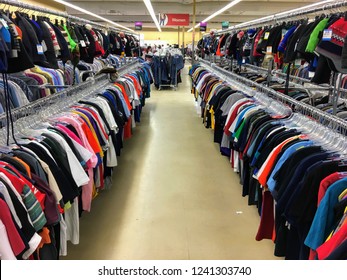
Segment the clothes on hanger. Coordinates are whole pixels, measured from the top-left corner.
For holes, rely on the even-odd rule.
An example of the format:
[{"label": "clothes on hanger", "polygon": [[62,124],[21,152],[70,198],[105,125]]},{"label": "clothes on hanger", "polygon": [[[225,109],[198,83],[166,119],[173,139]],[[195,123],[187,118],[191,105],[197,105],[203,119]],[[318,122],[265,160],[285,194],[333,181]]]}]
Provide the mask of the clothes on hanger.
[{"label": "clothes on hanger", "polygon": [[[308,23],[307,20],[286,22],[270,26],[266,26],[256,29],[251,28],[233,31],[231,35],[228,33],[220,35],[219,42],[220,45],[225,45],[225,52],[218,51],[218,55],[225,55],[238,61],[239,65],[246,63],[250,63],[258,66],[265,65],[267,58],[273,58],[277,68],[280,69],[284,68],[290,63],[294,63],[296,68],[291,74],[306,78],[312,79],[312,82],[319,84],[329,83],[331,72],[344,72],[342,65],[342,53],[345,53],[345,46],[344,42],[347,35],[347,26],[345,18],[341,13],[332,13],[328,15],[317,16],[314,20]],[[330,33],[323,36],[324,30],[331,30],[331,35]],[[209,40],[210,36],[205,36],[204,41]],[[306,66],[302,67],[305,62]]]},{"label": "clothes on hanger", "polygon": [[333,147],[332,143],[325,143],[323,137],[314,136],[309,129],[298,125],[294,117],[273,109],[271,104],[265,104],[247,93],[233,89],[233,85],[222,81],[219,77],[198,65],[194,65],[190,72],[194,87],[200,97],[198,101],[202,110],[202,116],[205,127],[214,129],[214,141],[220,145],[220,151],[222,155],[229,157],[232,169],[239,174],[242,187],[242,196],[248,196],[248,204],[257,206],[260,217],[260,221],[255,240],[269,239],[275,242],[275,255],[289,259],[340,258],[344,256],[341,250],[347,237],[345,229],[346,192],[347,186],[345,173],[347,169],[340,151]]},{"label": "clothes on hanger", "polygon": [[152,70],[154,77],[154,84],[158,89],[162,86],[177,86],[181,81],[181,71],[184,67],[184,61],[181,51],[176,49],[172,49],[165,52],[159,53],[155,53],[152,60],[151,64]]},{"label": "clothes on hanger", "polygon": [[17,133],[17,144],[10,145],[9,153],[2,153],[0,159],[0,214],[1,218],[0,231],[1,246],[0,251],[1,259],[56,259],[67,254],[67,241],[78,245],[80,236],[79,225],[79,219],[84,211],[91,211],[93,198],[97,197],[99,192],[110,187],[113,170],[118,164],[118,158],[124,145],[124,140],[132,136],[134,124],[140,121],[141,110],[145,103],[144,99],[150,95],[150,65],[145,64],[123,75],[115,82],[87,96],[80,98],[78,102],[72,103],[60,113],[54,113],[46,119],[39,122],[35,122]]},{"label": "clothes on hanger", "polygon": [[[11,108],[15,108],[29,104],[29,101],[28,96],[16,82],[10,80],[8,83],[10,98],[10,104]],[[4,84],[3,80],[0,79],[0,92],[1,98],[0,96],[0,101],[2,108],[5,108],[5,104],[4,95],[5,97],[4,88]],[[4,111],[0,109],[0,113],[4,113]]]},{"label": "clothes on hanger", "polygon": [[[101,58],[110,54],[119,54],[113,49],[114,45],[110,43],[111,37],[118,36],[115,32],[111,32],[107,35],[104,31],[93,27],[88,24],[84,25],[68,22],[51,22],[48,18],[40,16],[31,18],[23,12],[17,11],[11,17],[7,16],[3,11],[0,15],[1,20],[0,27],[0,47],[4,50],[0,63],[0,70],[5,73],[17,73],[39,67],[43,68],[54,77],[48,76],[44,73],[37,73],[42,76],[33,77],[39,84],[48,83],[52,85],[57,85],[53,80],[61,80],[65,81],[61,85],[71,85],[87,78],[87,75],[81,79],[71,81],[71,72],[73,73],[72,77],[79,77],[78,73],[74,74],[75,70],[70,69],[66,72],[65,64],[69,62],[74,66],[78,65],[80,61],[83,61],[79,68],[83,70],[90,67],[82,64],[87,63],[93,64],[92,68],[95,72],[99,71],[101,67],[107,64],[106,58],[103,63]],[[126,34],[127,44],[127,56],[132,56],[131,51],[139,46],[138,39],[131,35]],[[41,96],[45,96],[56,91],[41,90]],[[64,70],[63,79],[61,79],[59,69]],[[52,69],[59,71],[56,73],[46,69]],[[39,97],[37,91],[34,97]]]}]

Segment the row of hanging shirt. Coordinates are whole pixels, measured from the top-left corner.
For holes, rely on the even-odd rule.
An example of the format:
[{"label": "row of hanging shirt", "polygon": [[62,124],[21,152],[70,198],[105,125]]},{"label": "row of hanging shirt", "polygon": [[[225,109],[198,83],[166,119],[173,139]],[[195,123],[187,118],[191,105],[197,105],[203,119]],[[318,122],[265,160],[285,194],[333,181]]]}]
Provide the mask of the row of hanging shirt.
[{"label": "row of hanging shirt", "polygon": [[[90,76],[90,72],[96,73],[109,63],[106,56],[103,60],[102,56],[114,53],[119,53],[117,48],[109,43],[122,40],[117,33],[111,32],[107,35],[101,30],[93,28],[89,25],[83,26],[68,22],[57,22],[53,23],[46,17],[32,17],[20,12],[11,13],[0,11],[0,45],[3,55],[1,56],[0,67],[0,72],[10,74],[10,84],[11,104],[12,108],[20,107],[30,102],[62,90],[63,86],[67,86],[80,83]],[[136,39],[132,36],[127,36],[129,43],[136,45]],[[112,61],[118,67],[121,59],[113,56]],[[4,111],[5,104],[0,102],[0,112]],[[55,87],[43,87],[47,84]]]},{"label": "row of hanging shirt", "polygon": [[[218,36],[208,36],[200,40],[197,47],[204,50],[206,42],[215,42],[213,43],[208,43],[209,52],[221,56],[227,56],[237,60],[239,64],[247,62],[253,64],[260,65],[272,58],[276,63],[278,68],[282,68],[283,63],[294,63],[296,59],[300,60],[300,66],[303,60],[309,64],[309,70],[316,73],[314,73],[313,81],[318,84],[325,83],[329,83],[329,79],[331,71],[340,72],[344,71],[346,64],[345,57],[341,55],[345,50],[344,42],[347,35],[347,23],[345,14],[337,13],[331,13],[333,14],[317,16],[311,22],[306,19],[285,22],[271,26],[265,26],[258,28],[247,28]],[[323,31],[327,29],[331,30],[331,34],[323,36]]]},{"label": "row of hanging shirt", "polygon": [[[12,108],[17,108],[28,104],[33,101],[61,91],[65,88],[63,86],[81,83],[91,76],[91,73],[96,73],[106,66],[109,63],[103,59],[95,59],[93,64],[87,63],[80,61],[76,69],[69,63],[64,64],[60,61],[58,64],[61,69],[54,69],[37,66],[18,73],[14,73],[7,76],[9,84],[10,104]],[[4,113],[5,102],[2,94],[0,101],[0,113]],[[4,93],[4,79],[0,78],[0,91]],[[45,85],[51,85],[55,87],[45,87]]]},{"label": "row of hanging shirt", "polygon": [[83,98],[83,93],[78,95],[78,102],[72,102],[77,96],[73,96],[61,103],[48,108],[50,116],[43,119],[32,116],[16,122],[16,143],[1,148],[0,171],[0,259],[56,259],[67,254],[67,240],[74,244],[79,244],[79,217],[83,211],[90,211],[93,200],[102,189],[109,188],[113,169],[117,164],[117,159],[123,147],[123,141],[132,135],[132,120],[139,121],[134,116],[144,102],[145,95],[143,89],[149,90],[152,78],[148,64],[125,75],[114,83],[102,88],[97,83]]},{"label": "row of hanging shirt", "polygon": [[[27,15],[19,12],[11,13],[0,12],[1,21],[0,30],[4,55],[1,60],[1,71],[10,73],[23,71],[37,65],[49,68],[58,69],[57,63],[59,59],[64,62],[71,61],[73,65],[77,65],[80,59],[88,63],[93,63],[94,58],[102,56],[109,53],[119,55],[122,53],[116,53],[118,44],[115,42],[122,41],[118,34],[112,31],[107,34],[102,30],[95,28],[88,24],[84,26],[69,22],[57,22],[53,23],[47,18],[43,17],[31,18]],[[135,47],[138,42],[132,35],[126,35],[126,37]]]},{"label": "row of hanging shirt", "polygon": [[[305,83],[304,85],[299,85],[294,83],[290,83],[288,89],[287,95],[294,99],[304,103],[309,104],[313,106],[322,111],[332,114],[333,112],[333,106],[329,92],[326,88],[320,88],[319,86],[315,86],[309,83]],[[241,70],[238,74],[248,79],[267,86],[279,92],[284,93],[285,79],[274,76],[270,76],[270,83],[268,80],[268,74],[260,74],[256,71],[252,69],[248,69],[245,66],[245,70],[241,69]],[[337,81],[339,84],[341,81],[341,87],[337,106],[336,115],[338,117],[345,120],[347,119],[347,105],[345,95],[342,91],[346,85],[346,75],[341,75]]]},{"label": "row of hanging shirt", "polygon": [[[271,26],[264,26],[260,28],[250,28],[229,33],[223,34],[219,37],[214,38],[218,43],[210,50],[217,55],[231,57],[239,62],[238,64],[248,63],[262,66],[268,68],[269,61],[273,59],[276,64],[276,68],[281,69],[286,72],[288,65],[291,65],[291,71],[293,75],[309,79],[313,84],[331,84],[331,77],[332,73],[345,73],[347,65],[345,54],[347,50],[346,46],[347,28],[347,19],[346,14],[340,13],[333,13],[326,15],[316,16],[311,22],[306,19],[298,21],[291,21]],[[326,93],[326,98],[321,106],[316,107],[330,113],[334,112],[332,102]],[[344,100],[339,103],[337,115],[345,120],[347,114],[347,110]],[[325,29],[330,31],[328,33],[324,33]],[[307,86],[312,87],[308,82]]]},{"label": "row of hanging shirt", "polygon": [[252,96],[249,92],[242,92],[236,89],[202,67],[195,65],[191,71],[193,85],[199,96],[205,126],[214,128],[214,142],[219,143],[221,153],[229,157],[233,170],[240,174],[243,196],[248,196],[248,205],[256,205],[261,217],[256,240],[271,239],[275,244],[275,255],[291,259],[346,259],[347,221],[347,178],[347,167],[344,161],[347,150],[345,136],[334,135],[332,131],[295,114],[290,115],[287,110],[266,99],[262,100],[261,95]]}]

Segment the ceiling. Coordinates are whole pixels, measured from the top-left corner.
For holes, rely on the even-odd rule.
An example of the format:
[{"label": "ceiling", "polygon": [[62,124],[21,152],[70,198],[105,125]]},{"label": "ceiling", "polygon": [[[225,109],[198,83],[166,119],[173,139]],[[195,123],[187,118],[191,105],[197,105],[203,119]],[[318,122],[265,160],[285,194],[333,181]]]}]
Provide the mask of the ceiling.
[{"label": "ceiling", "polygon": [[[65,0],[72,4],[76,5],[111,20],[133,29],[135,21],[143,21],[143,31],[156,31],[155,25],[142,0]],[[248,21],[254,19],[280,12],[285,11],[318,2],[317,0],[244,0],[237,4],[229,10],[218,16],[208,22],[208,28],[221,29],[221,21],[229,21],[231,25]],[[193,0],[151,0],[153,7],[156,14],[161,13],[181,13],[190,14],[191,28],[192,26]],[[196,0],[196,23],[200,22],[208,16],[231,2],[230,0]],[[68,7],[66,7],[67,14],[85,18],[90,20],[97,21],[96,19]],[[44,3],[55,2],[52,0],[45,0]]]}]

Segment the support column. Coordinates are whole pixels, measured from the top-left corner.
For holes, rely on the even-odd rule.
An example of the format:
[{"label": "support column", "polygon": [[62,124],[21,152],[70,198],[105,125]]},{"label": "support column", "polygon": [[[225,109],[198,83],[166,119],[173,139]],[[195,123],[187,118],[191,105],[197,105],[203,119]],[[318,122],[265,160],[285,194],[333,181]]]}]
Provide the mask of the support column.
[{"label": "support column", "polygon": [[192,37],[193,35],[192,42],[192,64],[196,63],[195,62],[195,33],[196,17],[196,0],[193,0],[193,28]]},{"label": "support column", "polygon": [[183,25],[182,30],[182,35],[183,33],[182,40],[182,50],[183,58],[185,56],[184,52],[185,46],[185,28]]},{"label": "support column", "polygon": [[178,45],[180,45],[180,26],[178,26]]}]

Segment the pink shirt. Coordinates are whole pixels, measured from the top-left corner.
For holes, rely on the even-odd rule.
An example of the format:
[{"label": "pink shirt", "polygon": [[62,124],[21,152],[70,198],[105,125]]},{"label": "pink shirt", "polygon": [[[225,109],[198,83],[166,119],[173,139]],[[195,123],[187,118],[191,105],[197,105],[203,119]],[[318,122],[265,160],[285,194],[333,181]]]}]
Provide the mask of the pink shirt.
[{"label": "pink shirt", "polygon": [[93,168],[96,167],[97,163],[98,163],[98,159],[87,138],[82,128],[82,123],[79,122],[78,117],[79,116],[74,117],[73,115],[68,115],[64,116],[61,116],[56,119],[56,120],[65,122],[71,124],[76,130],[79,136],[79,137],[83,144],[83,146],[93,154],[92,158],[90,160],[91,165]]}]

